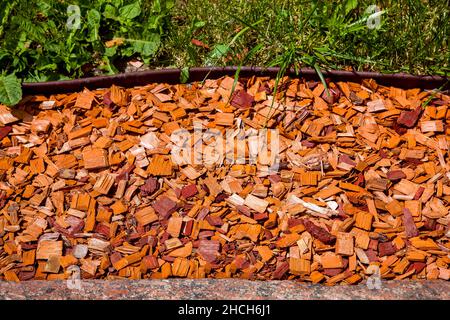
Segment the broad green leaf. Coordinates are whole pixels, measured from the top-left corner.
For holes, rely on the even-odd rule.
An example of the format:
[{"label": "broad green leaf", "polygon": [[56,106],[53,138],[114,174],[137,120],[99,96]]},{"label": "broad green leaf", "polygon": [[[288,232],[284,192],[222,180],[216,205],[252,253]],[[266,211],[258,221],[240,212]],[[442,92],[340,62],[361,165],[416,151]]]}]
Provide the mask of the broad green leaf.
[{"label": "broad green leaf", "polygon": [[210,57],[214,59],[219,59],[226,55],[228,52],[230,48],[228,45],[220,44],[216,44],[210,54]]},{"label": "broad green leaf", "polygon": [[39,66],[35,69],[39,71],[52,70],[57,70],[57,64],[55,63],[48,63],[50,64],[42,65]]},{"label": "broad green leaf", "polygon": [[36,72],[34,74],[30,74],[22,80],[25,82],[40,82],[49,81],[48,77],[44,74]]},{"label": "broad green leaf", "polygon": [[139,16],[141,12],[141,8],[140,1],[137,1],[133,3],[125,6],[119,9],[119,17],[125,20],[129,20],[133,19],[138,16]]},{"label": "broad green leaf", "polygon": [[166,0],[165,3],[165,9],[168,10],[172,9],[175,5],[175,1]]},{"label": "broad green leaf", "polygon": [[227,45],[221,44],[216,44],[212,50],[209,54],[205,61],[206,66],[216,66],[219,61],[222,58],[227,54],[230,49],[231,48]]},{"label": "broad green leaf", "polygon": [[154,30],[158,30],[161,24],[161,21],[163,17],[162,15],[151,15],[153,16],[149,17],[147,25],[147,29]]},{"label": "broad green leaf", "polygon": [[117,8],[121,7],[123,3],[123,1],[121,0],[107,0],[112,3],[111,4]]},{"label": "broad green leaf", "polygon": [[161,4],[159,0],[155,0],[153,3],[152,11],[158,13],[162,12],[161,11]]},{"label": "broad green leaf", "polygon": [[103,14],[107,19],[112,19],[117,20],[117,9],[113,6],[109,4],[107,4],[104,9]]},{"label": "broad green leaf", "polygon": [[[120,49],[120,53],[122,57],[129,57],[131,56],[137,52],[134,46],[130,46],[124,47],[123,45]],[[130,39],[127,41],[131,41]],[[134,43],[134,39],[132,42]]]},{"label": "broad green leaf", "polygon": [[144,57],[148,57],[152,56],[156,53],[159,48],[160,44],[160,38],[159,34],[154,33],[150,33],[146,38],[145,40],[132,40],[133,44],[133,48],[135,52],[139,53]]},{"label": "broad green leaf", "polygon": [[189,77],[189,68],[187,67],[185,67],[181,69],[180,78],[180,82],[182,83],[186,83],[188,81]]},{"label": "broad green leaf", "polygon": [[43,1],[39,1],[38,3],[37,1],[37,5],[40,12],[39,13],[44,16],[47,17],[52,8],[51,5]]},{"label": "broad green leaf", "polygon": [[16,105],[22,98],[22,92],[20,80],[13,74],[9,75],[0,75],[0,103],[10,106]]},{"label": "broad green leaf", "polygon": [[199,22],[195,22],[194,27],[196,28],[200,28],[205,26],[207,24],[203,21],[197,21]]},{"label": "broad green leaf", "polygon": [[345,14],[347,15],[351,10],[355,9],[358,5],[358,1],[356,0],[347,0],[345,6]]},{"label": "broad green leaf", "polygon": [[112,57],[116,55],[117,49],[117,48],[115,45],[114,47],[106,48],[105,49],[104,55],[108,57]]},{"label": "broad green leaf", "polygon": [[89,40],[92,41],[97,41],[99,38],[99,31],[101,15],[100,14],[97,10],[93,9],[92,9],[88,11],[87,20],[88,25],[89,29]]},{"label": "broad green leaf", "polygon": [[105,71],[109,74],[113,74],[118,73],[118,71],[114,66],[114,65],[110,63],[110,61],[108,57],[104,56],[102,60],[103,60],[104,63],[100,65],[100,69]]}]

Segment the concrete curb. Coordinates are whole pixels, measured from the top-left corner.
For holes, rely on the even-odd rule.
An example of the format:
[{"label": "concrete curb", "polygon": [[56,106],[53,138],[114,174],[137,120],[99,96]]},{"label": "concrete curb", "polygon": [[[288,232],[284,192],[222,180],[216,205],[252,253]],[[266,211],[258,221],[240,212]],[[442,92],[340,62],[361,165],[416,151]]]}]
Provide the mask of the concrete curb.
[{"label": "concrete curb", "polygon": [[28,281],[19,283],[7,282],[0,282],[0,300],[162,300],[166,299],[175,300],[216,300],[225,299],[236,300],[240,299],[247,300],[352,300],[436,300],[450,300],[450,282],[438,280],[432,281],[383,281],[381,289],[371,290],[364,284],[353,286],[331,286],[307,284],[291,281],[255,281],[228,279],[172,279],[168,280],[84,280],[81,284],[81,290],[69,289],[66,281]]}]

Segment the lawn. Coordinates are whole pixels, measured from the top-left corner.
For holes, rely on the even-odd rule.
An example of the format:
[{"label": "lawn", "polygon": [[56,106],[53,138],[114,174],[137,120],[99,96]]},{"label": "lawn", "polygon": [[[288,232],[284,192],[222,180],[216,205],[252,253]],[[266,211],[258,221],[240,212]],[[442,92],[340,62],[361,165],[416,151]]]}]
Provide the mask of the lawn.
[{"label": "lawn", "polygon": [[[38,1],[0,0],[0,103],[15,104],[21,96],[20,81],[32,82],[67,79],[145,69],[145,68],[242,65],[292,67],[312,67],[318,69],[343,69],[420,74],[446,75],[450,73],[449,25],[450,1],[409,0],[376,2],[364,0],[330,1],[230,0],[226,1],[182,0],[173,1],[157,0],[44,0]],[[372,16],[378,11],[378,17]]]}]

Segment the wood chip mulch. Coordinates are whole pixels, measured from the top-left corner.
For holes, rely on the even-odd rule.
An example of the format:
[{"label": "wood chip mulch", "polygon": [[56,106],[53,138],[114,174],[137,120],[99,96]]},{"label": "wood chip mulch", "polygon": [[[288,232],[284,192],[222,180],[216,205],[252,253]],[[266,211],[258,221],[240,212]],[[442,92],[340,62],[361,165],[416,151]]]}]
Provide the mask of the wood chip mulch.
[{"label": "wood chip mulch", "polygon": [[[373,81],[328,83],[329,91],[319,82],[284,78],[273,102],[275,80],[267,78],[241,79],[233,89],[232,77],[184,85],[153,84],[127,89],[119,87],[48,96],[28,96],[12,110],[0,104],[0,278],[11,281],[68,279],[77,265],[83,278],[130,279],[182,277],[197,278],[293,279],[330,285],[358,283],[379,272],[382,279],[450,279],[450,245],[450,167],[449,163],[450,96],[416,89],[405,90],[378,85]],[[171,156],[171,134],[181,127],[193,132],[194,119],[207,128],[244,132],[265,128],[278,129],[281,147],[279,151],[280,166],[277,172],[267,171],[271,159],[259,157],[257,163],[215,165],[213,160],[197,165],[176,165]],[[211,160],[207,139],[199,139],[205,160]]]}]

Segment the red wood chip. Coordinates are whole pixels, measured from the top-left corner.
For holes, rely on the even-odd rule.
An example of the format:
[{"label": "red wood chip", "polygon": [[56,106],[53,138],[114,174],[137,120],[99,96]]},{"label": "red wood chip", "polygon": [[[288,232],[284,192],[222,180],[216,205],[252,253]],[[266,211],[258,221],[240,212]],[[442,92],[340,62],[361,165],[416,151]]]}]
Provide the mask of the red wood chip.
[{"label": "red wood chip", "polygon": [[18,273],[18,277],[20,281],[24,281],[33,279],[35,275],[36,271],[34,270],[32,271],[21,271]]},{"label": "red wood chip", "polygon": [[208,208],[206,207],[202,207],[204,208],[201,208],[197,216],[198,221],[199,220],[202,220],[206,218],[206,217],[209,213],[210,212]]},{"label": "red wood chip", "polygon": [[311,148],[315,147],[316,144],[307,140],[303,140],[301,143],[302,145],[306,147]]},{"label": "red wood chip", "polygon": [[0,127],[0,140],[1,140],[5,137],[11,132],[12,128],[11,126],[3,126],[5,127]]},{"label": "red wood chip", "polygon": [[193,184],[183,187],[181,191],[181,195],[186,199],[187,199],[197,194],[198,194],[198,192],[197,188],[195,184]]},{"label": "red wood chip", "polygon": [[171,263],[175,261],[176,257],[172,257],[167,255],[165,255],[160,258],[163,260]]},{"label": "red wood chip", "polygon": [[244,256],[240,255],[235,258],[234,263],[237,269],[243,269],[247,268],[250,264]]},{"label": "red wood chip", "polygon": [[285,261],[278,265],[274,272],[273,271],[272,279],[275,280],[280,280],[286,273],[289,269],[289,263]]},{"label": "red wood chip", "polygon": [[206,239],[211,237],[216,233],[213,231],[201,231],[199,234],[199,239]]},{"label": "red wood chip", "polygon": [[378,255],[377,257],[377,252],[375,250],[369,249],[370,250],[366,250],[365,253],[367,257],[369,260],[369,262],[378,262],[379,260]]},{"label": "red wood chip", "polygon": [[321,98],[325,100],[327,103],[332,104],[336,102],[339,99],[340,95],[341,95],[339,90],[330,88],[328,90],[324,90],[321,96]]},{"label": "red wood chip", "polygon": [[430,231],[436,230],[436,226],[437,226],[436,220],[432,219],[426,218],[424,222],[424,229]]},{"label": "red wood chip", "polygon": [[376,251],[378,250],[378,240],[374,239],[371,239],[369,242],[368,248],[373,250]]},{"label": "red wood chip", "polygon": [[151,177],[146,180],[145,184],[140,187],[140,189],[141,193],[145,196],[148,196],[152,194],[157,190],[158,186],[158,182],[156,178]]},{"label": "red wood chip", "polygon": [[249,208],[244,205],[240,205],[236,206],[236,209],[241,213],[249,217],[251,216],[251,212],[250,208]]},{"label": "red wood chip", "polygon": [[326,244],[332,244],[336,241],[336,237],[323,228],[316,225],[310,221],[304,218],[303,223],[307,231],[314,237],[318,239],[322,242]]},{"label": "red wood chip", "polygon": [[207,261],[212,263],[216,260],[219,254],[220,246],[220,242],[216,240],[201,240],[199,243],[198,251],[197,252]]},{"label": "red wood chip", "polygon": [[356,163],[347,155],[343,154],[339,156],[339,162],[342,162],[348,164],[352,166],[356,166]]},{"label": "red wood chip", "polygon": [[288,218],[288,227],[291,228],[297,226],[295,225],[303,224],[303,220],[301,219],[294,218],[290,218],[289,220]]},{"label": "red wood chip", "polygon": [[146,268],[151,269],[158,268],[159,266],[158,260],[155,256],[149,255],[147,255],[142,259],[143,263],[144,264]]},{"label": "red wood chip", "polygon": [[238,108],[246,109],[251,107],[254,101],[254,97],[247,93],[246,91],[242,90],[238,90],[236,91],[235,91],[232,98],[230,102],[231,105]]},{"label": "red wood chip", "polygon": [[264,213],[258,213],[254,214],[254,219],[257,221],[265,220],[268,219],[268,215],[265,211]]},{"label": "red wood chip", "polygon": [[110,231],[110,227],[104,224],[98,224],[95,229],[95,232],[100,234],[107,238],[109,238]]},{"label": "red wood chip", "polygon": [[152,205],[153,209],[165,219],[171,215],[171,213],[175,212],[177,207],[177,203],[173,201],[169,198],[164,196],[155,201]]},{"label": "red wood chip", "polygon": [[206,218],[206,219],[210,225],[215,226],[222,226],[223,224],[223,220],[218,216],[214,216],[208,215]]},{"label": "red wood chip", "polygon": [[183,230],[183,235],[188,236],[192,235],[191,234],[194,222],[193,220],[190,220],[186,222],[185,223]]},{"label": "red wood chip", "polygon": [[117,176],[116,179],[116,181],[117,183],[122,180],[128,181],[129,180],[129,176],[131,172],[135,169],[135,165],[133,163],[126,168],[120,171]]},{"label": "red wood chip", "polygon": [[406,174],[401,170],[392,170],[394,171],[390,171],[387,173],[387,177],[389,180],[393,180],[393,181],[402,179],[406,178]]},{"label": "red wood chip", "polygon": [[419,235],[419,232],[415,224],[411,213],[409,209],[407,208],[403,208],[403,223],[405,227],[405,231],[407,238],[415,237]]},{"label": "red wood chip", "polygon": [[327,269],[322,269],[324,270],[323,273],[328,276],[331,277],[335,276],[341,273],[344,270],[341,268],[325,268]]},{"label": "red wood chip", "polygon": [[397,123],[406,127],[410,128],[414,127],[414,126],[418,120],[419,117],[422,110],[422,109],[421,105],[414,110],[410,111],[402,111],[399,116],[397,120]]},{"label": "red wood chip", "polygon": [[397,248],[395,246],[392,242],[386,242],[382,243],[379,243],[378,248],[379,253],[380,257],[391,255],[397,252]]},{"label": "red wood chip", "polygon": [[273,175],[269,175],[268,178],[269,179],[271,183],[276,183],[281,181],[281,177],[280,176],[276,174],[271,174]]},{"label": "red wood chip", "polygon": [[414,200],[419,200],[425,190],[425,188],[421,186],[417,189],[416,195],[415,193],[414,198]]},{"label": "red wood chip", "polygon": [[111,99],[111,93],[112,92],[108,91],[103,95],[103,103],[109,107],[113,104],[112,100]]},{"label": "red wood chip", "polygon": [[121,254],[118,252],[117,251],[113,252],[110,256],[110,260],[113,265],[117,262],[122,258]]},{"label": "red wood chip", "polygon": [[411,264],[406,272],[409,272],[414,269],[416,274],[418,274],[426,267],[426,263],[422,262],[415,262]]}]

